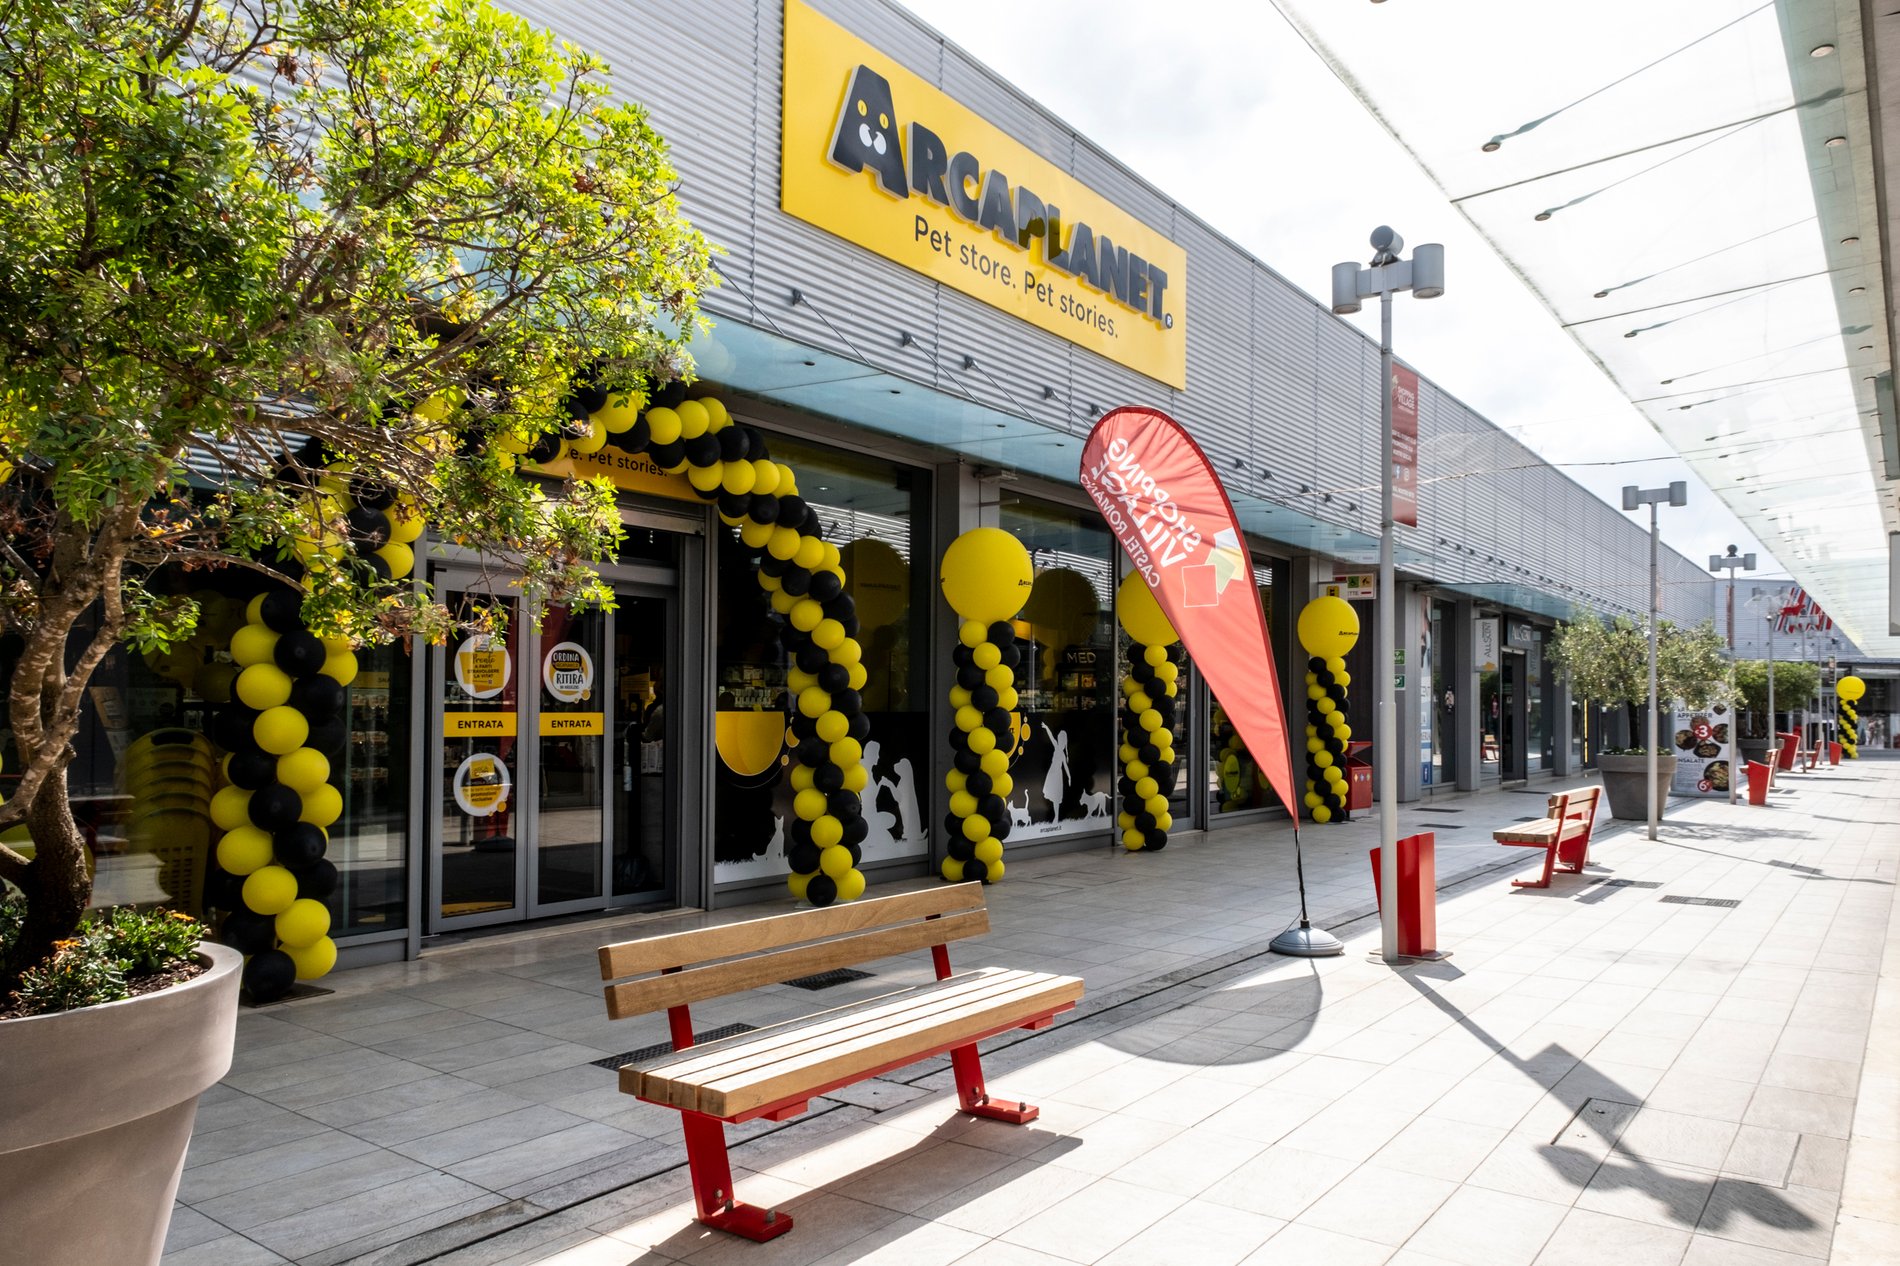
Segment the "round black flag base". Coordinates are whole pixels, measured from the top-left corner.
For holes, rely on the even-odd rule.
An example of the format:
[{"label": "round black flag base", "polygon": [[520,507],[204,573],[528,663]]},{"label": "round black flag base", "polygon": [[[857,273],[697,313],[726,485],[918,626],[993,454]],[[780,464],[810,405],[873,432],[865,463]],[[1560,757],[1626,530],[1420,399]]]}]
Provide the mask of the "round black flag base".
[{"label": "round black flag base", "polygon": [[1342,955],[1344,947],[1340,940],[1327,932],[1302,922],[1300,926],[1288,929],[1275,938],[1270,944],[1270,950],[1284,955],[1302,957],[1322,957]]}]

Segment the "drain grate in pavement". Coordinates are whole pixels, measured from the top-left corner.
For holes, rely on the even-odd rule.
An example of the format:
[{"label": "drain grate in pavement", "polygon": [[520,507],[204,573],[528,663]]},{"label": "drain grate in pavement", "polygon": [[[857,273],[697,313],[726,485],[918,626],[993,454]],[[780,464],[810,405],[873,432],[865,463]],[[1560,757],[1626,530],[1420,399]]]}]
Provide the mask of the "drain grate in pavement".
[{"label": "drain grate in pavement", "polygon": [[874,973],[848,968],[841,968],[829,971],[785,981],[785,985],[811,991],[816,991],[863,979],[871,978]]},{"label": "drain grate in pavement", "polygon": [[1590,880],[1590,884],[1600,884],[1606,887],[1621,888],[1657,889],[1663,886],[1662,881],[1640,881],[1628,879],[1604,878]]},{"label": "drain grate in pavement", "polygon": [[1431,813],[1442,814],[1461,813],[1465,811],[1464,809],[1447,807],[1418,807],[1413,811],[1421,813]]},{"label": "drain grate in pavement", "polygon": [[[592,1065],[612,1070],[618,1070],[625,1066],[672,1053],[673,1047],[670,1041],[641,1048],[636,1050],[591,1061]],[[756,1030],[756,1026],[742,1023],[733,1023],[694,1034],[694,1044],[698,1045]]]},{"label": "drain grate in pavement", "polygon": [[1739,907],[1739,899],[1726,899],[1673,895],[1666,895],[1660,898],[1660,902],[1710,907],[1731,908]]}]

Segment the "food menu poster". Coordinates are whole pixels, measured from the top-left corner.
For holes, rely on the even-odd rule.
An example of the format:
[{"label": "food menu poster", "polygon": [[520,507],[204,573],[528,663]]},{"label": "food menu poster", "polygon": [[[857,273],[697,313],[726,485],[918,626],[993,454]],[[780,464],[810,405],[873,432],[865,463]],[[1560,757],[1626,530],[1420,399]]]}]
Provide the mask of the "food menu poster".
[{"label": "food menu poster", "polygon": [[1733,759],[1730,712],[1723,704],[1706,709],[1688,710],[1678,707],[1673,718],[1670,747],[1676,759],[1670,789],[1674,796],[1728,796]]}]

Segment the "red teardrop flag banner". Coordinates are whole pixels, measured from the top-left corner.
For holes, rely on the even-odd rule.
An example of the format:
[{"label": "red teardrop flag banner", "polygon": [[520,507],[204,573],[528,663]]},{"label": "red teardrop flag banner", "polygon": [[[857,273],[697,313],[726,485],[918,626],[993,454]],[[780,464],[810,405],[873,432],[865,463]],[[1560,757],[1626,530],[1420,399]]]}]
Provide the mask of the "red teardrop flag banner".
[{"label": "red teardrop flag banner", "polygon": [[1140,571],[1254,759],[1288,810],[1297,813],[1285,716],[1265,616],[1254,584],[1251,560],[1229,498],[1204,453],[1180,425],[1157,410],[1122,406],[1102,416],[1083,449],[1080,479],[1136,569]]}]

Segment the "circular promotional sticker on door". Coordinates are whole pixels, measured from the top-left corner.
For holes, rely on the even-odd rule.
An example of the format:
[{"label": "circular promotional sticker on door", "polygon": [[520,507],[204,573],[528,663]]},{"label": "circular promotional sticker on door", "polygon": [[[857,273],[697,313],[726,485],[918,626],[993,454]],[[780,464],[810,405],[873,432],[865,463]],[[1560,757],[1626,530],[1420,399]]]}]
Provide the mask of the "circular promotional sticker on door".
[{"label": "circular promotional sticker on door", "polygon": [[576,643],[563,641],[552,646],[544,656],[543,677],[547,691],[557,700],[570,704],[590,700],[595,678],[594,662],[590,653],[582,646]]},{"label": "circular promotional sticker on door", "polygon": [[492,753],[477,753],[466,758],[456,770],[451,784],[458,807],[471,816],[486,817],[505,810],[511,787],[511,776],[503,760]]},{"label": "circular promotional sticker on door", "polygon": [[501,694],[509,684],[512,671],[512,658],[503,641],[490,635],[478,634],[459,644],[454,656],[454,675],[459,688],[473,699],[489,699]]}]

